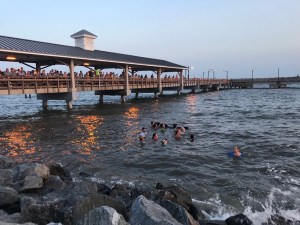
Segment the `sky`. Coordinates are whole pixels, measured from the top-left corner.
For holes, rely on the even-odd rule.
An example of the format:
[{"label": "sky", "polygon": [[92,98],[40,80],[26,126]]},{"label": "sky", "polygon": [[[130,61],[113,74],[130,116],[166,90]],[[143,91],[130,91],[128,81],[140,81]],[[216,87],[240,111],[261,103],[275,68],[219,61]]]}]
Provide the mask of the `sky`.
[{"label": "sky", "polygon": [[[225,78],[227,69],[230,78],[242,78],[251,77],[251,71],[254,70],[254,77],[276,77],[280,67],[280,76],[295,76],[300,74],[300,0],[84,0],[1,0],[1,10],[0,14],[1,28],[0,35],[73,46],[75,41],[69,36],[84,28],[99,37],[94,41],[95,49],[153,58],[162,59],[192,68],[189,75],[197,77],[207,76],[207,72],[210,68],[215,71],[216,78]],[[4,69],[8,63],[0,62],[0,69]]]}]

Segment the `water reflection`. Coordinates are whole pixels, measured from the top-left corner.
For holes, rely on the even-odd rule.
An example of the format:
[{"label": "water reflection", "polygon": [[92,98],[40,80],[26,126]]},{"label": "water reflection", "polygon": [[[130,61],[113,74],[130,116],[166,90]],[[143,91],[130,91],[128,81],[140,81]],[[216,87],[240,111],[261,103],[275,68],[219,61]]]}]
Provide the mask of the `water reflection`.
[{"label": "water reflection", "polygon": [[29,125],[24,124],[16,126],[13,130],[4,132],[3,136],[1,137],[0,138],[2,148],[7,151],[7,153],[8,157],[12,157],[16,159],[18,161],[24,160],[24,155],[26,155],[25,158],[31,158],[33,154],[34,154],[36,150],[34,146],[34,141],[30,138],[33,134]]},{"label": "water reflection", "polygon": [[198,96],[196,95],[188,95],[186,99],[187,100],[186,102],[189,108],[189,112],[194,113],[198,112],[197,111],[196,106]]},{"label": "water reflection", "polygon": [[76,116],[76,120],[78,121],[76,128],[79,133],[79,139],[74,140],[74,144],[81,147],[80,149],[81,149],[80,153],[85,154],[91,154],[92,149],[95,148],[99,148],[100,144],[99,146],[97,142],[98,137],[98,133],[97,129],[103,122],[103,118],[102,116],[92,115],[86,115],[82,116]]},{"label": "water reflection", "polygon": [[124,114],[124,116],[128,119],[137,119],[139,116],[139,108],[138,108],[134,106],[132,107],[130,107]]},{"label": "water reflection", "polygon": [[139,118],[139,108],[135,106],[133,106],[129,108],[124,113],[124,117],[127,119],[135,119],[134,121],[130,120],[126,120],[125,123],[125,127],[126,131],[124,131],[126,135],[125,134],[126,144],[127,142],[126,146],[121,147],[121,150],[127,150],[127,145],[129,145],[136,141],[137,133],[139,131],[133,130],[131,129],[137,127],[138,127],[138,122],[135,120]]}]

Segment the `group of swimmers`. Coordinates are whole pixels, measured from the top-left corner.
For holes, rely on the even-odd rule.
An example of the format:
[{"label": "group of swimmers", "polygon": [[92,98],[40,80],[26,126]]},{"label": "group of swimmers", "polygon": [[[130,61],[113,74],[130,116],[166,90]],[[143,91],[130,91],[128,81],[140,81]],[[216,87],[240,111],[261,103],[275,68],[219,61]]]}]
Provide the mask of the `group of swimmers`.
[{"label": "group of swimmers", "polygon": [[[158,122],[153,122],[152,120],[151,124],[151,128],[155,130],[160,129],[160,131],[164,133],[166,128],[176,129],[175,130],[174,137],[176,140],[180,140],[183,134],[185,134],[185,133],[188,128],[189,127],[181,127],[176,125],[178,124],[169,125],[164,123]],[[235,145],[232,151],[227,154],[230,157],[241,157],[242,155],[241,151],[239,146]],[[146,129],[144,126],[139,134],[139,139],[142,144],[146,143],[145,142],[145,139],[147,134]],[[158,141],[159,139],[158,133],[156,132],[155,131],[152,135],[152,140],[154,141]],[[165,138],[161,140],[161,144],[164,145],[165,145],[168,143],[168,139]],[[190,142],[194,142],[194,134],[190,134]]]},{"label": "group of swimmers", "polygon": [[[169,125],[164,123],[158,122],[153,122],[152,120],[151,124],[151,128],[155,130],[159,129],[163,134],[167,128],[175,129],[174,137],[176,140],[180,140],[181,139],[183,134],[185,134],[185,133],[188,128],[189,127],[181,127],[176,125],[178,124]],[[146,136],[147,135],[146,128],[144,128],[144,126],[139,134],[139,139],[141,143],[144,143]],[[159,140],[158,133],[156,132],[152,134],[152,139],[153,141],[157,141]],[[165,145],[168,143],[168,139],[165,138],[161,140],[161,144],[164,145]],[[194,142],[194,134],[190,134],[190,142]]]}]

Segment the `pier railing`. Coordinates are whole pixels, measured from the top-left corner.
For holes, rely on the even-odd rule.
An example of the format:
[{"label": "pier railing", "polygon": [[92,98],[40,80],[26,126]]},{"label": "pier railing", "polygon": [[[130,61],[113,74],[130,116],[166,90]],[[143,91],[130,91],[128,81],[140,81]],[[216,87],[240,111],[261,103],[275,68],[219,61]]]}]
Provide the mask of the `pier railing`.
[{"label": "pier railing", "polygon": [[[0,78],[0,95],[20,94],[33,93],[48,93],[67,92],[69,88],[71,88],[71,78],[54,78],[48,77],[44,78],[40,77],[7,77],[5,78]],[[125,83],[125,78],[117,78],[113,77],[109,78],[97,77],[92,78],[75,78],[75,86],[78,91],[103,90],[119,90],[124,89]],[[131,89],[158,88],[158,78],[129,78],[128,82],[130,90]],[[185,78],[184,81],[184,87],[199,86],[203,85],[224,84],[228,83],[228,80],[218,79],[205,79],[193,78],[189,79]],[[161,85],[164,89],[164,87],[180,87],[180,79],[176,78],[161,78]]]}]

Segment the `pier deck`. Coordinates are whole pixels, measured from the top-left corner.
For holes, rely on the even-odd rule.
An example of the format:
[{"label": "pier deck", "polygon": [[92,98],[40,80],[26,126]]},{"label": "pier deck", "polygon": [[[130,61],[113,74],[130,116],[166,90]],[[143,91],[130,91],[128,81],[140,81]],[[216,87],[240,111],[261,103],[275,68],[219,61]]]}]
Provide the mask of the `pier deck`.
[{"label": "pier deck", "polygon": [[[63,93],[71,91],[71,79],[67,78],[26,78],[14,77],[12,78],[0,78],[0,95],[29,94]],[[104,78],[100,77],[98,78],[75,78],[75,91],[73,87],[72,91],[80,92],[81,91],[121,91],[125,89],[125,78]],[[148,92],[155,92],[158,87],[159,80],[156,78],[129,78],[128,82],[128,86],[131,92],[137,93]],[[229,84],[227,80],[219,79],[210,80],[194,78],[192,79],[184,79],[184,89],[200,89],[209,88],[215,85],[226,86]],[[181,87],[181,81],[178,79],[169,78],[165,79],[161,79],[161,84],[162,90],[176,90]]]}]

